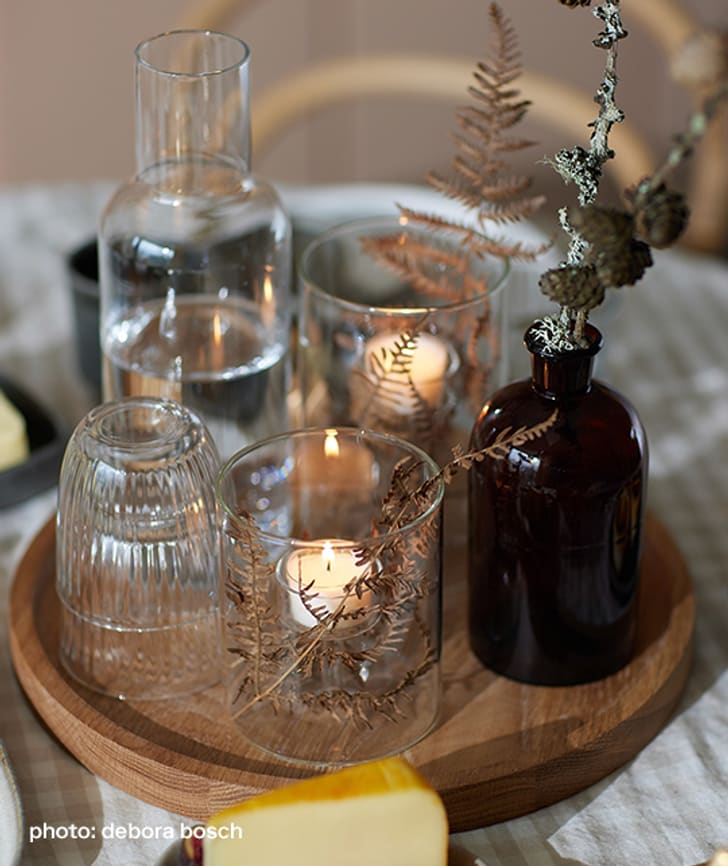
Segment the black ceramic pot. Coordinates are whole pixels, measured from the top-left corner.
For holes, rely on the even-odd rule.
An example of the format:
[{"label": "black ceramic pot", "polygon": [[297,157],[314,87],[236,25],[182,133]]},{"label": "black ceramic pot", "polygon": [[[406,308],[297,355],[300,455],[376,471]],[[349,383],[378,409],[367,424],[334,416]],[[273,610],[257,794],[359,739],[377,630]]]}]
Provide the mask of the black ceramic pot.
[{"label": "black ceramic pot", "polygon": [[85,243],[70,253],[67,260],[67,267],[72,298],[76,344],[76,351],[79,368],[83,377],[94,389],[99,396],[101,388],[101,355],[99,335],[99,283],[97,243],[95,238]]}]

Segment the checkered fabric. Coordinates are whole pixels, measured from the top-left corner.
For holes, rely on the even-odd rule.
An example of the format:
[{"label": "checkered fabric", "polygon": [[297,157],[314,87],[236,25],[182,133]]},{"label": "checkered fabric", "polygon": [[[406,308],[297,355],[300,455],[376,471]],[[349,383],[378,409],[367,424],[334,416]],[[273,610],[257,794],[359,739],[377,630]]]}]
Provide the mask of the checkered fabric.
[{"label": "checkered fabric", "polygon": [[[695,661],[687,689],[675,718],[630,764],[576,796],[531,815],[453,837],[452,863],[461,866],[479,861],[490,866],[555,866],[576,862],[593,866],[632,866],[637,863],[683,866],[706,859],[713,849],[728,842],[728,531],[728,263],[665,251],[640,285],[621,290],[605,328],[607,345],[601,360],[601,374],[633,400],[645,424],[650,442],[650,507],[668,525],[690,568],[697,596]],[[12,573],[25,547],[55,508],[55,492],[51,491],[0,513],[0,734],[15,770],[25,810],[26,840],[23,862],[29,866],[97,864],[104,866],[151,866],[170,842],[103,839],[105,827],[179,827],[180,818],[139,801],[90,774],[48,733],[24,697],[10,666],[5,611]],[[92,234],[109,185],[90,187],[22,188],[0,194],[0,372],[23,385],[71,425],[90,407],[89,395],[79,388],[72,348],[70,302],[63,266],[64,254]],[[95,838],[52,838],[76,826],[76,836],[94,831]],[[30,828],[43,837],[29,843]]]}]

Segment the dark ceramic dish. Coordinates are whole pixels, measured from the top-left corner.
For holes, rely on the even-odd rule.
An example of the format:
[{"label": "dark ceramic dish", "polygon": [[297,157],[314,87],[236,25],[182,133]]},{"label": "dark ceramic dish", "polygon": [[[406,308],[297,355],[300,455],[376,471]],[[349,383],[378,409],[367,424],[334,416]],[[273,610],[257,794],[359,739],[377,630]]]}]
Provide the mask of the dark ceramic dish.
[{"label": "dark ceramic dish", "polygon": [[98,251],[96,238],[71,251],[67,258],[67,268],[72,296],[77,357],[80,370],[85,380],[99,393],[101,384],[101,357],[99,335],[99,288]]},{"label": "dark ceramic dish", "polygon": [[9,400],[21,413],[26,421],[30,450],[30,455],[24,462],[0,472],[0,509],[15,505],[57,484],[59,472],[67,437],[47,412],[31,396],[7,379],[0,375],[0,388]]}]

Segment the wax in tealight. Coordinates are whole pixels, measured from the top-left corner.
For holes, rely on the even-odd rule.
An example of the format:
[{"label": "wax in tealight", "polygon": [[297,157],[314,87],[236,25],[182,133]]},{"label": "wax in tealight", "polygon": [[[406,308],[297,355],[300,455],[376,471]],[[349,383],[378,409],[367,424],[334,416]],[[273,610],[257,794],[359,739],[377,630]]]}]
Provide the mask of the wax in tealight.
[{"label": "wax in tealight", "polygon": [[[355,551],[339,538],[317,542],[312,547],[293,551],[285,560],[284,575],[289,588],[290,612],[296,622],[309,629],[320,623],[301,601],[301,590],[305,590],[307,599],[315,594],[308,606],[315,608],[324,608],[323,614],[333,613],[339,608],[346,593],[345,587],[365,575],[370,568],[370,563],[357,564]],[[365,588],[359,598],[353,588],[346,598],[342,609],[345,614],[372,606],[372,592]],[[343,620],[347,623],[358,620]]]},{"label": "wax in tealight", "polygon": [[376,335],[367,341],[365,352],[365,373],[372,382],[381,378],[383,370],[386,375],[381,395],[374,395],[375,400],[386,401],[387,405],[391,404],[392,391],[396,391],[396,410],[403,414],[414,411],[417,401],[409,384],[410,378],[420,398],[432,408],[436,408],[442,402],[446,376],[450,358],[447,346],[439,337],[426,333],[419,333],[412,348],[403,350],[402,355],[409,355],[411,359],[407,373],[391,370],[396,350],[396,344],[404,341],[403,335],[398,333],[385,333]]}]

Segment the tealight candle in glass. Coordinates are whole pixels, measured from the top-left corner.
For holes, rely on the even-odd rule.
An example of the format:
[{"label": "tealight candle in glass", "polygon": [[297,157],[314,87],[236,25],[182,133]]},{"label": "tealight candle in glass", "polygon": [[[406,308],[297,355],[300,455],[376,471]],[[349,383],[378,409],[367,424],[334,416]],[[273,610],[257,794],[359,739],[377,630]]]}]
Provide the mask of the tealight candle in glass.
[{"label": "tealight candle in glass", "polygon": [[[302,254],[300,266],[300,311],[298,365],[304,425],[350,424],[394,434],[417,444],[441,462],[447,461],[454,444],[466,445],[476,416],[491,391],[503,384],[506,378],[505,327],[505,288],[508,266],[503,260],[466,259],[461,237],[450,232],[420,227],[402,218],[391,216],[343,223],[313,240]],[[372,249],[385,237],[396,245],[401,239],[404,258],[426,245],[442,253],[422,266],[425,279],[413,286],[384,264]]]},{"label": "tealight candle in glass", "polygon": [[[295,550],[282,561],[283,575],[289,591],[290,614],[296,622],[306,627],[315,627],[321,620],[323,616],[334,615],[339,608],[344,616],[350,616],[374,603],[372,593],[366,586],[366,580],[374,573],[370,562],[358,562],[356,553],[351,547],[351,543],[340,539],[324,539],[314,544],[311,550],[301,549]],[[311,610],[305,603],[305,595],[309,592],[318,611]],[[358,592],[352,590],[358,585],[363,588]]]},{"label": "tealight candle in glass", "polygon": [[401,752],[425,736],[435,723],[439,704],[441,533],[441,510],[444,485],[434,461],[416,446],[394,437],[349,428],[301,430],[272,437],[238,453],[222,468],[217,484],[223,531],[223,614],[229,709],[241,732],[254,744],[279,757],[318,766],[347,764]]}]

